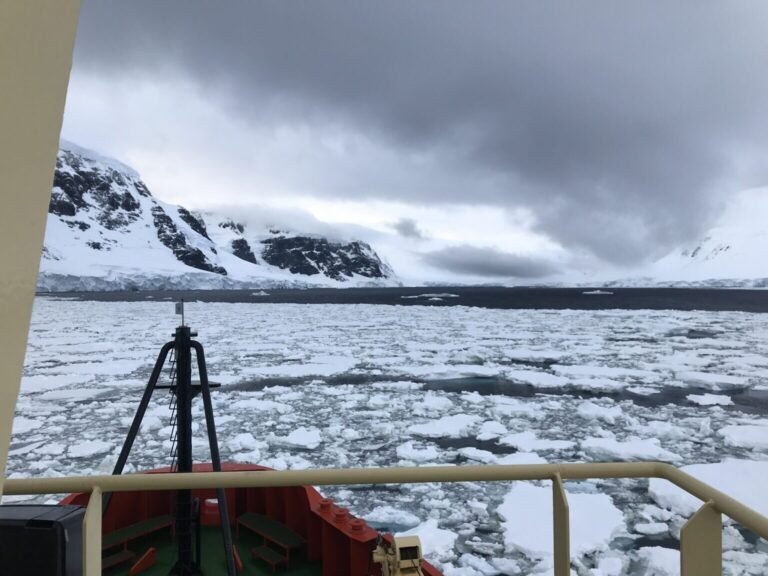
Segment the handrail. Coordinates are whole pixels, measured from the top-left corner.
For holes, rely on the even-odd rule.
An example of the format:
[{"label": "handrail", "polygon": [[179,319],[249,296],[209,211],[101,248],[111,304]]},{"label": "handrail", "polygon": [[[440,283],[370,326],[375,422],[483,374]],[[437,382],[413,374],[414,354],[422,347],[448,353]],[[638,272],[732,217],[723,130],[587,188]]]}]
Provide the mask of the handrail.
[{"label": "handrail", "polygon": [[44,478],[6,479],[4,493],[9,495],[90,492],[97,486],[104,492],[247,487],[276,487],[310,485],[392,484],[443,482],[536,480],[552,480],[558,473],[563,480],[626,478],[661,478],[669,481],[705,502],[713,500],[718,510],[768,540],[768,518],[758,513],[731,497],[700,481],[672,465],[659,462],[618,462],[614,463],[578,463],[511,465],[457,466],[327,469],[275,471],[255,471],[158,474],[142,474]]},{"label": "handrail", "polygon": [[[109,492],[219,488],[241,488],[337,485],[534,480],[553,480],[553,533],[555,544],[555,575],[568,575],[570,567],[567,498],[561,483],[568,480],[623,478],[658,478],[667,480],[704,502],[702,508],[690,519],[681,532],[681,572],[683,576],[712,576],[722,574],[721,527],[720,514],[725,514],[763,538],[768,540],[768,518],[760,514],[731,497],[669,464],[658,462],[618,462],[613,463],[581,463],[463,466],[411,467],[217,472],[158,474],[134,474],[118,476],[96,476],[12,479],[6,480],[4,493],[10,495],[83,492],[91,494],[87,513],[90,537],[85,538],[84,558],[94,557],[86,567],[86,574],[100,574],[100,558],[93,553],[93,548],[100,549],[100,513],[94,513],[90,507],[98,507],[100,492]],[[713,543],[708,548],[707,562],[702,563],[700,542]]]}]

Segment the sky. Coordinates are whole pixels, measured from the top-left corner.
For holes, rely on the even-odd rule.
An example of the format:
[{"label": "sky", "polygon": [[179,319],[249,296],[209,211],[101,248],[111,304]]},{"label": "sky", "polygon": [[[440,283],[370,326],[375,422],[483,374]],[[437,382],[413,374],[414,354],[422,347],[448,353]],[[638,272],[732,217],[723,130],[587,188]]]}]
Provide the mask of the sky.
[{"label": "sky", "polygon": [[138,170],[156,197],[194,209],[272,215],[368,239],[403,276],[462,277],[476,281],[538,281],[571,271],[626,270],[658,258],[706,233],[738,191],[767,184],[768,103],[768,4],[760,2],[660,1],[513,2],[490,0],[351,1],[233,0],[224,3],[194,0],[84,0],[62,135],[71,141],[115,157]]}]

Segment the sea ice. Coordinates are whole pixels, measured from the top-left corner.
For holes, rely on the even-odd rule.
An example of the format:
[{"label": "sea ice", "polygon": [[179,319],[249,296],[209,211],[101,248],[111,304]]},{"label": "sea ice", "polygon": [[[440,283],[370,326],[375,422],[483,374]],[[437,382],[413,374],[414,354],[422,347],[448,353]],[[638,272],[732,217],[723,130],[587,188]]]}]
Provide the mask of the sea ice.
[{"label": "sea ice", "polygon": [[114,445],[109,442],[98,440],[86,440],[70,446],[68,450],[68,456],[75,458],[83,458],[105,453],[114,449]]},{"label": "sea ice", "polygon": [[650,576],[678,576],[680,573],[680,556],[679,551],[673,549],[656,546],[652,547],[643,547],[638,550],[638,557],[645,568],[643,574]]},{"label": "sea ice", "polygon": [[734,403],[732,399],[728,396],[711,394],[703,394],[699,395],[695,394],[691,394],[686,397],[691,402],[704,406],[713,406],[717,405],[722,406],[733,405]]},{"label": "sea ice", "polygon": [[765,450],[768,449],[768,425],[731,425],[722,427],[717,433],[723,437],[726,445],[731,446]]},{"label": "sea ice", "polygon": [[37,429],[43,425],[42,421],[32,419],[21,416],[16,416],[13,421],[12,430],[14,434],[24,434]]},{"label": "sea ice", "polygon": [[[768,461],[754,461],[728,458],[719,463],[703,464],[695,464],[682,467],[683,471],[738,500],[763,515],[768,515],[768,493],[755,487],[761,486],[768,474]],[[692,515],[703,505],[702,501],[665,480],[653,478],[649,482],[649,493],[659,505],[686,517]]]},{"label": "sea ice", "polygon": [[580,403],[577,409],[577,413],[586,419],[603,420],[611,424],[615,423],[616,419],[622,415],[622,409],[618,406],[601,406],[590,401]]},{"label": "sea ice", "polygon": [[415,535],[420,537],[423,552],[429,560],[435,560],[439,562],[449,562],[455,558],[454,544],[458,536],[454,531],[438,528],[438,522],[435,518],[430,518],[423,523],[409,530],[396,534],[399,536],[408,536]]},{"label": "sea ice", "polygon": [[[503,521],[505,546],[509,550],[518,550],[530,557],[536,559],[551,557],[553,553],[552,530],[552,486],[537,486],[529,482],[516,482],[499,507],[498,512]],[[615,535],[624,530],[624,518],[622,512],[615,507],[610,497],[604,494],[575,493],[566,489],[570,513],[571,554],[580,555],[599,550],[606,549]]]},{"label": "sea ice", "polygon": [[658,460],[675,462],[680,460],[679,456],[661,447],[660,442],[655,438],[649,438],[643,439],[635,437],[631,437],[623,441],[618,441],[612,438],[588,438],[581,443],[582,450],[593,459],[600,460]]},{"label": "sea ice", "polygon": [[522,451],[551,450],[560,450],[573,447],[576,444],[572,441],[539,439],[534,431],[526,431],[524,432],[510,434],[499,439],[498,443],[503,445],[515,447]]},{"label": "sea ice", "polygon": [[272,439],[277,443],[285,446],[306,449],[315,449],[321,444],[322,440],[321,434],[319,429],[312,427],[301,427],[294,430],[284,437],[276,437]]},{"label": "sea ice", "polygon": [[378,506],[364,515],[367,522],[373,522],[390,526],[395,525],[405,527],[412,527],[417,526],[420,522],[418,517],[410,512],[398,509],[389,505]]},{"label": "sea ice", "polygon": [[409,432],[414,435],[429,438],[449,437],[454,438],[469,435],[480,419],[478,415],[456,414],[456,415],[448,416],[421,424],[413,425],[408,428]]},{"label": "sea ice", "polygon": [[438,458],[440,454],[434,446],[428,446],[422,449],[416,448],[413,442],[409,441],[397,447],[396,452],[397,455],[400,459],[419,463],[432,461]]}]

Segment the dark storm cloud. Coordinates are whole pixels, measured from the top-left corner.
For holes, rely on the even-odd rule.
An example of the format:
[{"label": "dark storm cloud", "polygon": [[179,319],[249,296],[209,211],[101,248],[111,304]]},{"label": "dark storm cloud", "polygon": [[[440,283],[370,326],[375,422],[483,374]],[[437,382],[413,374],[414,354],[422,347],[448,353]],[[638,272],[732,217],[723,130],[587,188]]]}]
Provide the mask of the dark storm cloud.
[{"label": "dark storm cloud", "polygon": [[[140,73],[161,78],[169,69],[189,76],[237,116],[251,122],[328,122],[378,139],[402,153],[426,153],[449,166],[460,166],[485,184],[469,189],[431,189],[421,186],[391,191],[397,201],[486,203],[506,207],[527,206],[533,210],[541,229],[568,247],[585,247],[609,261],[635,260],[702,232],[723,194],[753,183],[740,180],[743,158],[765,154],[767,146],[768,56],[768,2],[671,2],[499,2],[421,1],[363,2],[233,1],[222,3],[183,0],[84,1],[75,61],[80,70],[103,75]],[[349,186],[358,197],[374,186]],[[353,194],[344,189],[327,194]]]},{"label": "dark storm cloud", "polygon": [[419,228],[417,223],[414,219],[408,218],[402,218],[393,224],[392,223],[392,228],[400,235],[406,238],[419,239],[423,239],[424,237],[423,233]]},{"label": "dark storm cloud", "polygon": [[556,268],[548,261],[507,253],[491,248],[483,248],[467,245],[462,245],[443,249],[425,254],[421,257],[426,263],[436,268],[463,275],[470,275],[494,278],[516,278],[533,279],[547,276],[556,272]]}]

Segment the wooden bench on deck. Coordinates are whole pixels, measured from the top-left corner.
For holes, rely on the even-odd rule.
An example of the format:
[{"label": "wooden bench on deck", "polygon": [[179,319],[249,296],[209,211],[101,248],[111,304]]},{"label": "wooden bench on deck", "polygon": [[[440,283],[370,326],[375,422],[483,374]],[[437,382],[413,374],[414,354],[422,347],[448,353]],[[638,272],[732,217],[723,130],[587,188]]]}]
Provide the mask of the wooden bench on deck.
[{"label": "wooden bench on deck", "polygon": [[265,562],[271,566],[273,573],[275,572],[278,567],[287,563],[286,557],[265,545],[251,549],[253,559],[259,559]]},{"label": "wooden bench on deck", "polygon": [[134,524],[128,525],[113,531],[103,536],[102,541],[102,550],[106,550],[122,544],[123,549],[119,552],[103,557],[102,562],[103,569],[113,567],[133,560],[137,556],[127,548],[128,542],[168,527],[172,530],[174,524],[173,517],[168,515],[153,518]]},{"label": "wooden bench on deck", "polygon": [[[306,540],[286,526],[262,514],[250,513],[244,513],[237,518],[237,532],[238,536],[241,525],[261,536],[264,541],[264,545],[251,551],[254,557],[258,557],[270,564],[274,569],[281,563],[277,561],[277,556],[284,561],[286,565],[290,565],[291,550],[299,550],[306,544]],[[280,555],[267,546],[268,541],[283,549],[284,555]]]}]

